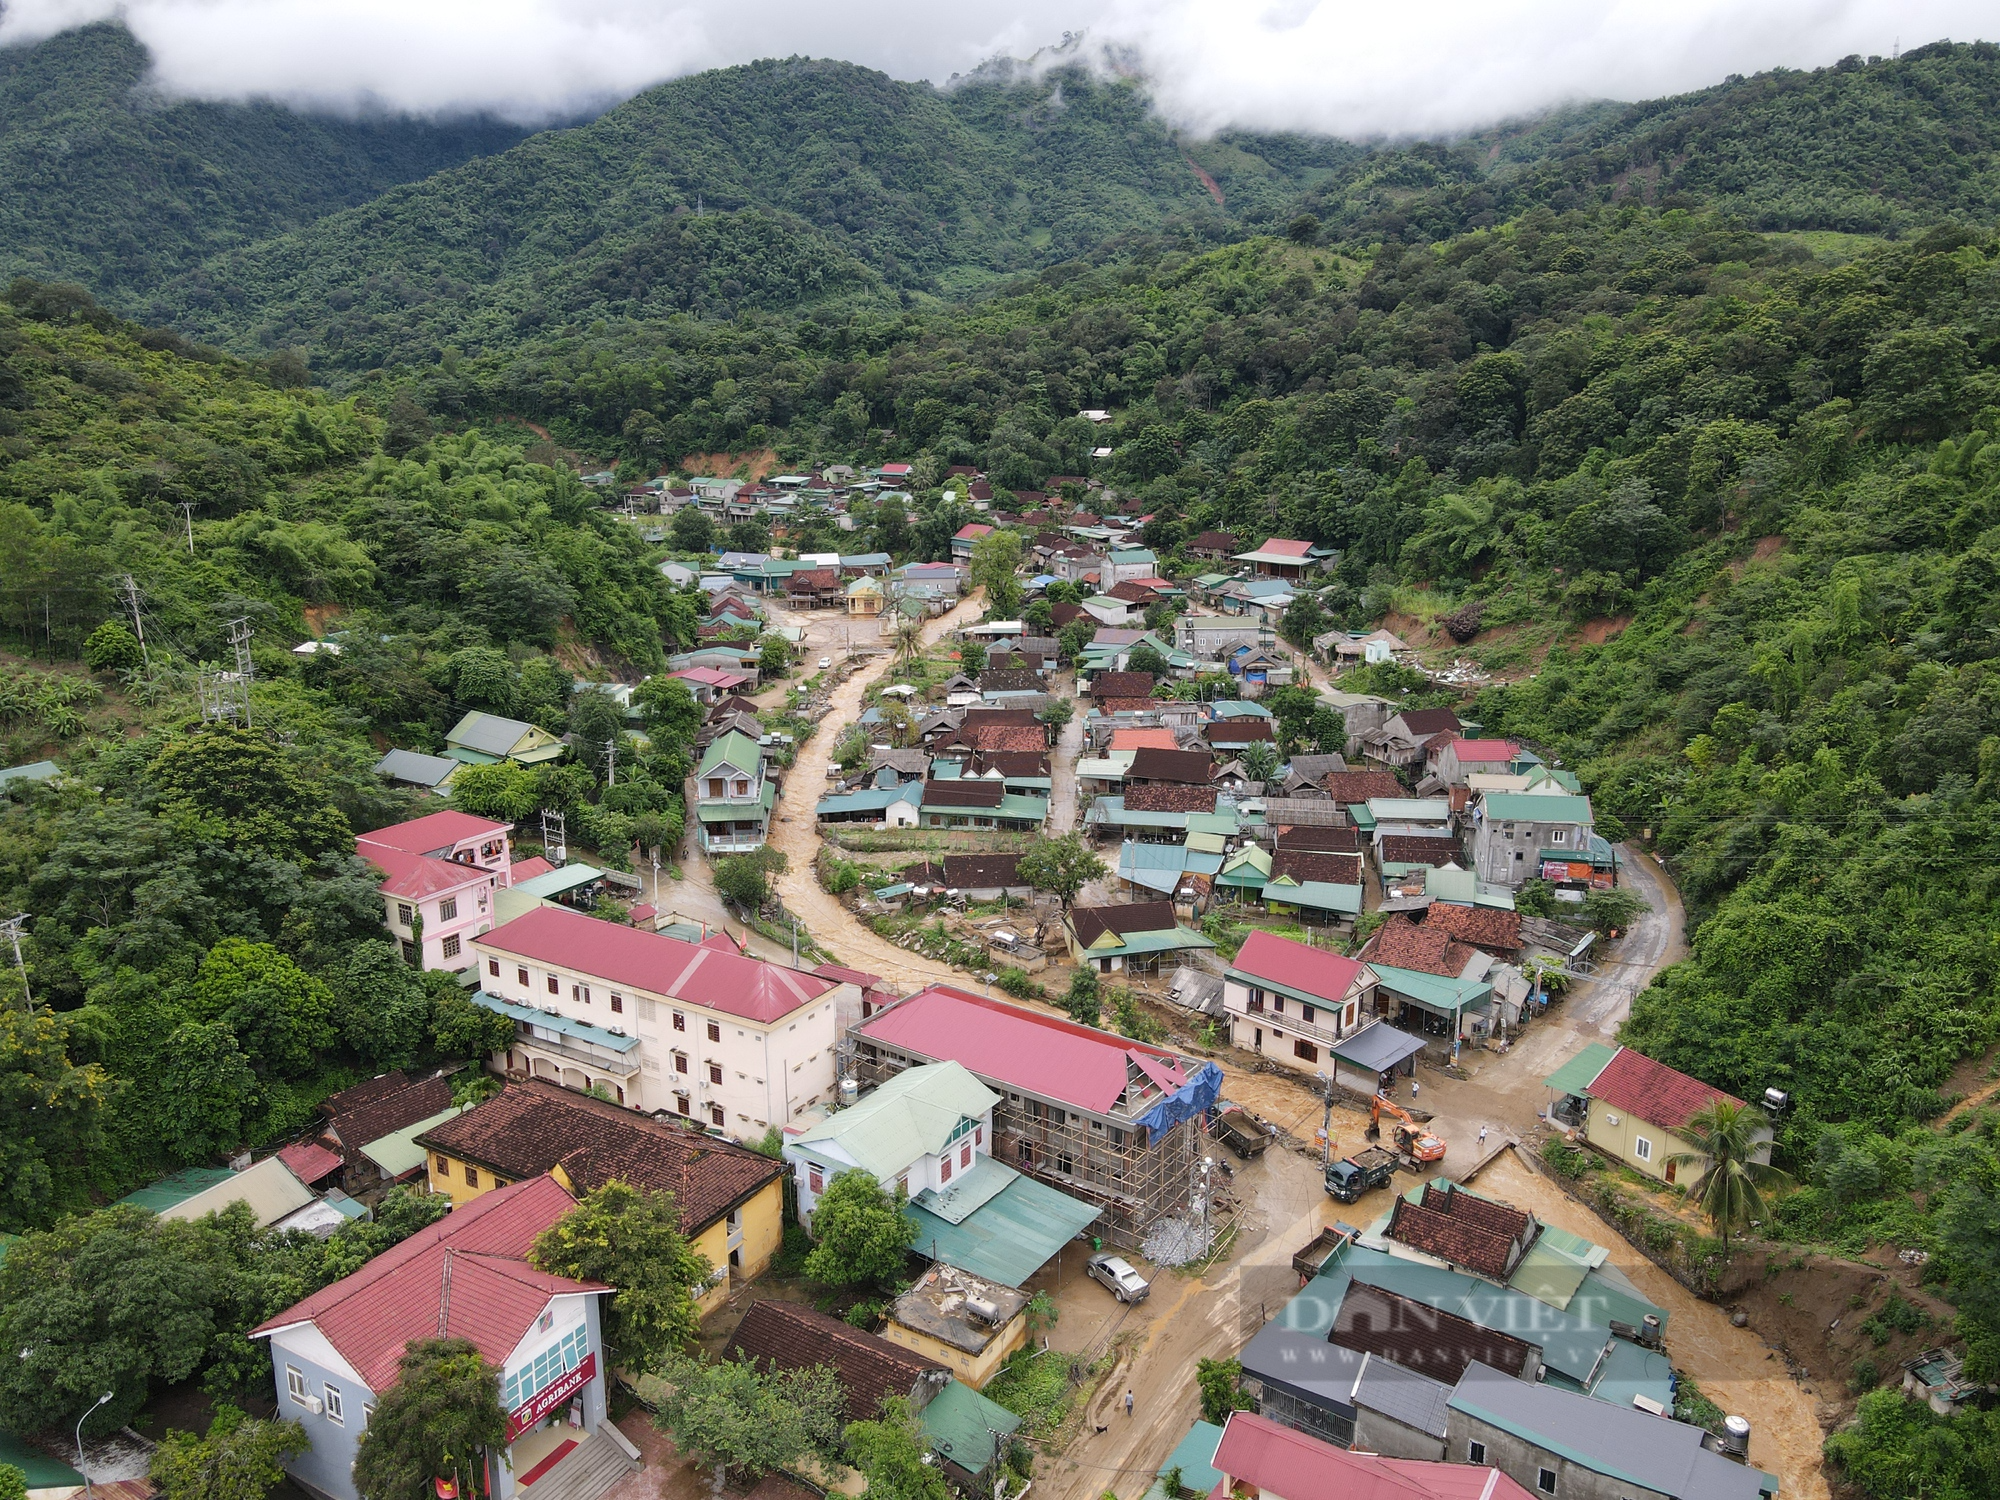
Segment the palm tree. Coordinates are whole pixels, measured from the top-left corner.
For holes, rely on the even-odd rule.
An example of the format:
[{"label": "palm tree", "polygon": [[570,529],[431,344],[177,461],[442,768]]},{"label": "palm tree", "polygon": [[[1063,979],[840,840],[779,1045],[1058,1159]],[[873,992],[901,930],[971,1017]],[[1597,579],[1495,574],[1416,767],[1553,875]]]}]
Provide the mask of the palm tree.
[{"label": "palm tree", "polygon": [[1761,1109],[1718,1098],[1692,1116],[1680,1132],[1694,1149],[1667,1157],[1667,1165],[1702,1167],[1703,1172],[1687,1191],[1719,1235],[1726,1255],[1731,1230],[1769,1216],[1764,1189],[1780,1191],[1793,1185],[1788,1174],[1751,1158],[1758,1145],[1755,1132],[1767,1121]]},{"label": "palm tree", "polygon": [[923,627],[921,621],[914,619],[902,619],[894,627],[893,638],[897,658],[906,663],[916,657],[923,649]]}]

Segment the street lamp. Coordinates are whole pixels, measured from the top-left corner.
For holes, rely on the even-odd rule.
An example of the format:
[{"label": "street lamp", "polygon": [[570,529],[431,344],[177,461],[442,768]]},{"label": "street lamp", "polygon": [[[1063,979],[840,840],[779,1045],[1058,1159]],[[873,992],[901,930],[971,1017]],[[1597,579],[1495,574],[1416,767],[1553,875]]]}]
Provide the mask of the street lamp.
[{"label": "street lamp", "polygon": [[91,1414],[112,1400],[114,1392],[106,1392],[80,1417],[76,1426],[75,1440],[78,1457],[78,1470],[83,1474],[87,1496],[94,1496],[81,1442],[81,1427]]}]

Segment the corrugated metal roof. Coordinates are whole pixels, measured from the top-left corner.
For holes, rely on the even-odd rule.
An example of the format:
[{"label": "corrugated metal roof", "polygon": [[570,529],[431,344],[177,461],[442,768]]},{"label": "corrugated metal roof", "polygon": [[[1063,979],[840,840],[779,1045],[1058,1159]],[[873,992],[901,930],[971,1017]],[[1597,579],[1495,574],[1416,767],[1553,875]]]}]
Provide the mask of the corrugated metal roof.
[{"label": "corrugated metal roof", "polygon": [[962,1268],[976,1276],[1018,1288],[1100,1215],[1100,1210],[1018,1173],[1010,1184],[957,1225],[912,1203],[903,1211],[918,1227],[912,1248],[924,1256]]},{"label": "corrugated metal roof", "polygon": [[1000,1442],[995,1435],[1008,1436],[1018,1429],[1022,1419],[955,1379],[930,1399],[920,1414],[920,1423],[933,1446],[957,1466],[975,1475],[982,1474],[991,1463]]},{"label": "corrugated metal roof", "polygon": [[1481,802],[1488,820],[1591,824],[1593,820],[1591,806],[1588,797],[1565,794],[1484,793]]},{"label": "corrugated metal roof", "polygon": [[128,1194],[117,1201],[121,1204],[144,1208],[157,1214],[163,1214],[171,1208],[236,1175],[227,1168],[194,1167],[181,1170]]},{"label": "corrugated metal roof", "polygon": [[424,1164],[426,1150],[415,1142],[415,1137],[454,1118],[460,1111],[456,1106],[430,1116],[363,1146],[361,1152],[394,1179]]},{"label": "corrugated metal roof", "polygon": [[483,991],[477,991],[470,998],[477,1004],[521,1022],[617,1052],[628,1051],[640,1045],[637,1035],[616,1035],[607,1030],[566,1016],[511,1002]]},{"label": "corrugated metal roof", "polygon": [[222,1210],[239,1201],[248,1204],[259,1227],[269,1226],[313,1201],[313,1194],[291,1171],[281,1159],[273,1155],[159,1212],[163,1219],[191,1221]]},{"label": "corrugated metal roof", "polygon": [[842,1109],[806,1129],[797,1138],[800,1143],[827,1142],[836,1145],[880,1182],[890,1182],[919,1158],[942,1151],[962,1119],[980,1119],[1001,1100],[956,1060],[905,1069],[860,1099],[854,1106]]},{"label": "corrugated metal roof", "polygon": [[1569,1094],[1582,1094],[1620,1049],[1614,1046],[1592,1042],[1565,1062],[1553,1073],[1543,1080],[1545,1087]]}]

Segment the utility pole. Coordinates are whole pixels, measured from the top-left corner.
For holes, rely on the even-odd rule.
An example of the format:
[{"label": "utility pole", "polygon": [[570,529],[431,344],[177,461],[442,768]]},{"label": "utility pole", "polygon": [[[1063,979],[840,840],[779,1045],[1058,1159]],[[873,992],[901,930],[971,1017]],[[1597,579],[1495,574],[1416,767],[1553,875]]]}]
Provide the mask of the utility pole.
[{"label": "utility pole", "polygon": [[544,809],[541,813],[541,819],[545,857],[554,865],[561,866],[566,863],[565,814]]},{"label": "utility pole", "polygon": [[186,537],[189,556],[194,556],[194,541],[192,533],[192,501],[181,501],[180,506],[183,510],[186,529]]},{"label": "utility pole", "polygon": [[142,649],[142,659],[146,665],[150,667],[150,656],[144,639],[142,619],[139,604],[139,593],[135,578],[132,574],[126,572],[123,576],[123,588],[132,617],[136,636]]},{"label": "utility pole", "polygon": [[615,736],[606,742],[606,751],[607,787],[615,787],[615,777],[617,737]]},{"label": "utility pole", "polygon": [[33,1015],[34,1005],[20,942],[22,930],[29,917],[24,912],[0,923],[0,930],[4,930],[11,942],[14,959],[21,976],[27,1010]]}]

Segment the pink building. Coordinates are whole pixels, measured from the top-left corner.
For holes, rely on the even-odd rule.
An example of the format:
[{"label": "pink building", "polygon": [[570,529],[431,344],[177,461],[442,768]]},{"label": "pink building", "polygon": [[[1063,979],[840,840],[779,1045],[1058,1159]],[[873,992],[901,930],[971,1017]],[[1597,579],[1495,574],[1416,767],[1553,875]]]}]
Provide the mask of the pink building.
[{"label": "pink building", "polygon": [[462,970],[473,961],[469,940],[495,925],[494,891],[514,883],[508,834],[514,826],[455,811],[442,811],[419,819],[362,834],[357,838],[356,853],[386,873],[379,887],[385,903],[385,926],[413,965],[426,969]]}]

